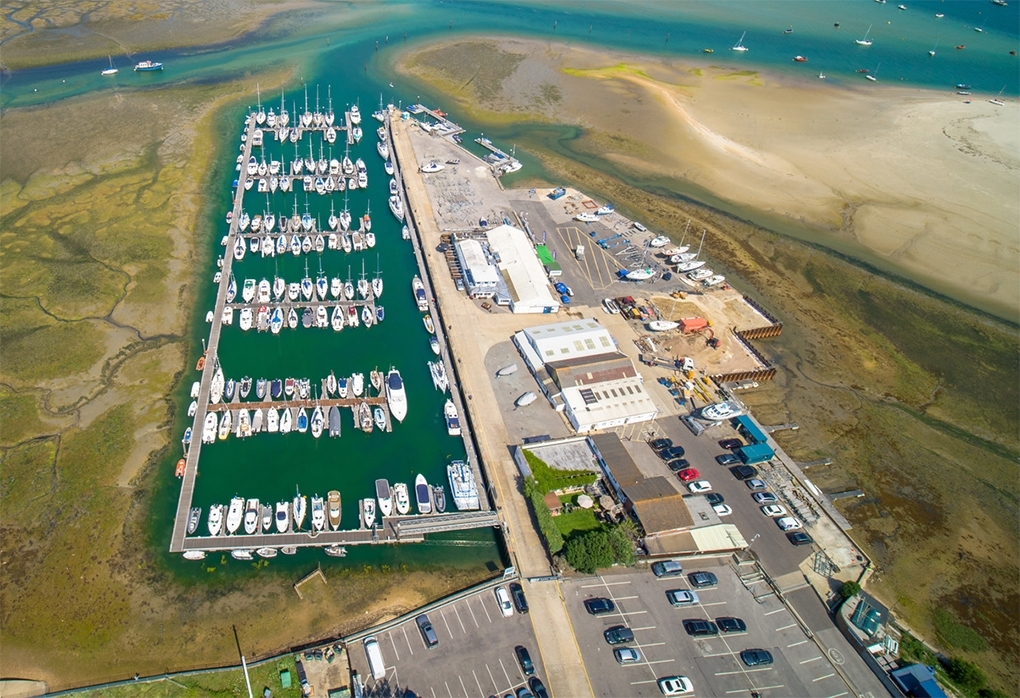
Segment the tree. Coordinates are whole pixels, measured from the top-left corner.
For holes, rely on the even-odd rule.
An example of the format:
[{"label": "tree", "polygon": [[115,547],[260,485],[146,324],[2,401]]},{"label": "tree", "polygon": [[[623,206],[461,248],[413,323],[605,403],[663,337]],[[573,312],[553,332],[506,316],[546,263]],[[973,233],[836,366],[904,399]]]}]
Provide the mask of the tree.
[{"label": "tree", "polygon": [[524,483],[524,493],[531,502],[539,529],[546,541],[550,554],[554,555],[563,549],[564,541],[561,533],[555,523],[544,501],[544,494],[540,489],[537,482],[534,478],[528,478]]},{"label": "tree", "polygon": [[565,549],[566,560],[573,568],[583,573],[592,574],[598,569],[609,567],[614,563],[613,550],[609,542],[609,537],[605,531],[598,530],[572,537],[566,542]]},{"label": "tree", "polygon": [[613,552],[614,561],[619,564],[629,566],[633,564],[635,558],[633,541],[627,531],[621,526],[617,525],[612,527],[609,531],[608,536],[608,541]]},{"label": "tree", "polygon": [[945,662],[945,669],[948,676],[958,685],[963,688],[974,690],[980,689],[985,686],[987,679],[979,667],[974,663],[958,657],[954,657]]},{"label": "tree", "polygon": [[860,585],[854,581],[847,581],[842,584],[839,594],[844,601],[851,598],[856,595],[861,591]]}]

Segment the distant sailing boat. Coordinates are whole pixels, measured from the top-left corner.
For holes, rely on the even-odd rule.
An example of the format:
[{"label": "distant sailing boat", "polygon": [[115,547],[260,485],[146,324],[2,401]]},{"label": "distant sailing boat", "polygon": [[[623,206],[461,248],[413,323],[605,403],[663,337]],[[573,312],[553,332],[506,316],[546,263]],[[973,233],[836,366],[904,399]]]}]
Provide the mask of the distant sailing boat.
[{"label": "distant sailing boat", "polygon": [[731,50],[740,52],[744,52],[748,50],[748,47],[743,46],[742,42],[746,35],[746,30],[742,35],[740,39],[737,43]]},{"label": "distant sailing boat", "polygon": [[1006,86],[1004,85],[995,98],[989,100],[990,103],[997,106],[1004,106],[1004,102],[1001,100],[1001,96]]},{"label": "distant sailing boat", "polygon": [[938,40],[932,50],[931,49],[928,53],[930,57],[934,57],[936,55],[936,51],[938,44]]},{"label": "distant sailing boat", "polygon": [[872,46],[872,41],[868,37],[870,30],[874,25],[871,25],[866,33],[863,38],[855,40],[855,43],[862,46]]},{"label": "distant sailing boat", "polygon": [[881,63],[879,63],[874,72],[875,73],[867,74],[865,75],[866,79],[870,80],[871,81],[877,81],[877,77],[875,77],[881,65]]},{"label": "distant sailing boat", "polygon": [[109,76],[117,74],[120,71],[115,67],[113,65],[112,60],[112,56],[108,56],[110,65],[109,69],[104,69],[101,74],[103,76]]}]

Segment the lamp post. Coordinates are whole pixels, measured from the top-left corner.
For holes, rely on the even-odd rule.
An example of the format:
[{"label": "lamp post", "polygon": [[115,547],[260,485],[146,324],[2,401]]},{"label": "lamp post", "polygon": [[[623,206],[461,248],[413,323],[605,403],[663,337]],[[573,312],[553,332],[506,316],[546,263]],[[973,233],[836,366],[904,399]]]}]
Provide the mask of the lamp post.
[{"label": "lamp post", "polygon": [[749,542],[747,546],[741,554],[739,561],[743,562],[746,556],[754,542],[760,537],[760,533],[756,533]]}]

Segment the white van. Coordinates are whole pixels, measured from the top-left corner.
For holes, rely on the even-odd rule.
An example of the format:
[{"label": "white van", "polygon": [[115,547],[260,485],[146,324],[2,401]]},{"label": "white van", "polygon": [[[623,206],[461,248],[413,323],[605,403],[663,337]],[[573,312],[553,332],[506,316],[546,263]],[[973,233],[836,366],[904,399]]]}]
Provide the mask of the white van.
[{"label": "white van", "polygon": [[370,636],[364,640],[364,645],[366,652],[372,677],[377,680],[385,678],[386,674],[386,669],[382,654],[378,642],[374,636]]}]

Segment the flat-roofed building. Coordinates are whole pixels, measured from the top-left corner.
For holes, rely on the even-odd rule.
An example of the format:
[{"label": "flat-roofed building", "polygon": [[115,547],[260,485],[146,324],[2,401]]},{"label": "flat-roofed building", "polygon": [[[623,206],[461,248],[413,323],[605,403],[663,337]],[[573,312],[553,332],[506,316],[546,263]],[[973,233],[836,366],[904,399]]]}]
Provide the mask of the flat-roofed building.
[{"label": "flat-roofed building", "polygon": [[552,295],[544,267],[539,260],[530,241],[524,231],[505,224],[489,231],[486,235],[491,248],[499,257],[498,265],[510,295],[510,310],[515,313],[553,313],[559,310],[560,302]]},{"label": "flat-roofed building", "polygon": [[470,297],[492,297],[497,293],[500,276],[499,269],[487,259],[481,244],[478,240],[468,238],[454,242],[454,250],[463,272],[467,292]]}]

